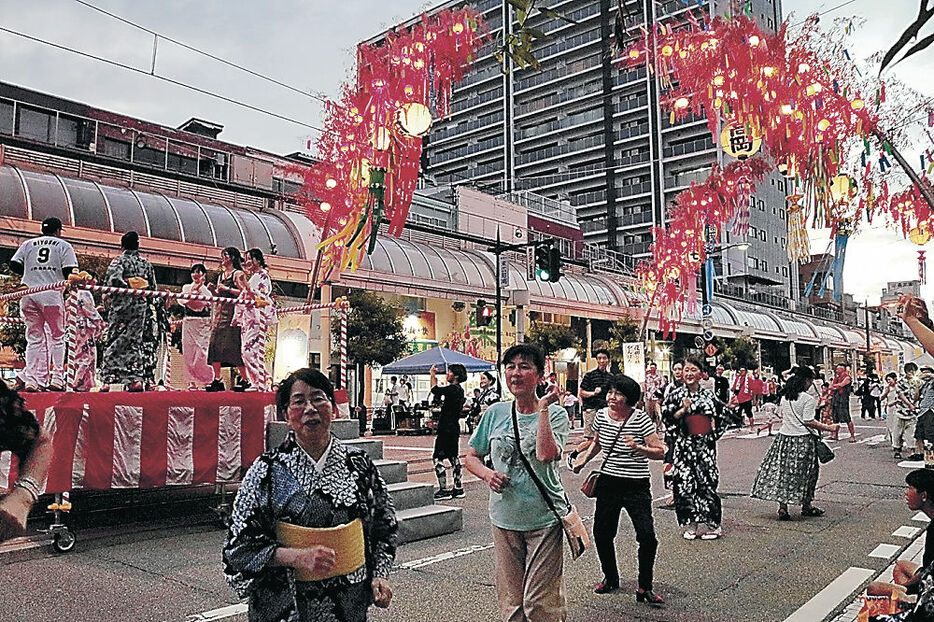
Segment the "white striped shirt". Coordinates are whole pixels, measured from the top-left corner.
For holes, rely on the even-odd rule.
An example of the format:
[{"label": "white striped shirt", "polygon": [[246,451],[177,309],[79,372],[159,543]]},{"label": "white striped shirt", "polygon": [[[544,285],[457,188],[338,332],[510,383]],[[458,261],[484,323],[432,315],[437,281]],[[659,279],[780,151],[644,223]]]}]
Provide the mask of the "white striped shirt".
[{"label": "white striped shirt", "polygon": [[645,441],[648,436],[657,432],[655,424],[643,410],[634,409],[624,423],[611,419],[606,408],[601,410],[596,414],[592,427],[597,434],[601,448],[604,453],[604,461],[600,469],[601,472],[615,477],[648,479],[650,475],[648,458],[642,453],[627,446],[623,438],[627,435],[632,436],[638,445],[646,445]]}]

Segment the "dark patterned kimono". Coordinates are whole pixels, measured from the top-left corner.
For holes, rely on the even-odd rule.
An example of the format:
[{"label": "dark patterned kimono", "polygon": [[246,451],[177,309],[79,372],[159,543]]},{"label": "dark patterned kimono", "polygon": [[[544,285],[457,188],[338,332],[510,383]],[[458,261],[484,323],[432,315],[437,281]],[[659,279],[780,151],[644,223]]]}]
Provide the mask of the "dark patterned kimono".
[{"label": "dark patterned kimono", "polygon": [[[721,503],[717,491],[719,480],[716,442],[724,433],[723,420],[716,410],[714,394],[707,389],[700,387],[692,394],[684,384],[671,390],[662,406],[662,417],[666,427],[666,437],[670,436],[672,443],[672,462],[673,466],[672,485],[675,509],[679,525],[686,526],[695,523],[705,524],[712,528],[719,528],[722,517]],[[712,431],[704,435],[690,435],[683,419],[675,419],[674,413],[681,408],[684,398],[690,398],[692,402],[691,413],[704,414],[712,419]]]},{"label": "dark patterned kimono", "polygon": [[934,568],[929,566],[923,570],[918,583],[918,600],[911,608],[893,615],[885,615],[870,617],[871,622],[934,622],[934,573]]},{"label": "dark patterned kimono", "polygon": [[[162,337],[164,313],[160,314],[160,309],[148,299],[127,294],[110,294],[109,322],[101,368],[101,377],[104,383],[115,383],[154,382],[157,349]],[[148,283],[147,289],[156,290],[154,267],[135,250],[126,250],[115,258],[108,269],[102,283],[107,286],[127,288],[129,277],[143,277]]]},{"label": "dark patterned kimono", "polygon": [[[225,578],[241,597],[249,597],[249,621],[254,622],[363,622],[372,601],[372,579],[387,577],[395,557],[398,527],[392,502],[385,484],[369,456],[362,450],[345,446],[333,438],[323,471],[318,473],[311,458],[296,442],[292,432],[281,446],[260,456],[247,472],[237,494],[223,553]],[[363,523],[366,565],[350,574],[312,582],[296,582],[294,568],[272,566],[276,547],[275,527],[278,520],[305,527],[335,527],[350,522],[359,517]]]}]

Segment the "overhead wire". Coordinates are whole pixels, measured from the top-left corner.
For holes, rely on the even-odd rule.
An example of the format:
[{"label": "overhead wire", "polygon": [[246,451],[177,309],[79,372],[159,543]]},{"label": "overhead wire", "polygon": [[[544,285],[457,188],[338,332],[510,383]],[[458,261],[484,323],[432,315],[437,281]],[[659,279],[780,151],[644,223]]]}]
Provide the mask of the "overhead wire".
[{"label": "overhead wire", "polygon": [[250,104],[177,80],[110,59],[92,54],[81,50],[50,41],[8,28],[0,26],[0,31],[38,43],[136,73],[154,78],[231,104],[281,120],[295,124],[324,134],[326,129]]},{"label": "overhead wire", "polygon": [[97,6],[85,0],[73,0],[84,6],[137,29],[193,52],[202,55],[215,61],[299,94],[307,96],[326,104],[333,103],[325,97],[299,88],[266,75],[186,43],[153,30],[147,27]]}]

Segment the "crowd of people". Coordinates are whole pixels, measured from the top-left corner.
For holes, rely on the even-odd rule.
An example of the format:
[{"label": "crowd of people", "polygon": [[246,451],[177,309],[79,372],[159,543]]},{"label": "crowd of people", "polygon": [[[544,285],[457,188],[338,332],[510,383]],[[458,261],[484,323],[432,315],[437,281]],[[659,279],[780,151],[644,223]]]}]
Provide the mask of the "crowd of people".
[{"label": "crowd of people", "polygon": [[[183,353],[184,368],[189,390],[221,391],[226,388],[220,375],[223,367],[235,367],[240,374],[231,389],[271,391],[271,379],[266,362],[266,346],[269,329],[276,321],[276,311],[272,299],[272,285],[261,249],[248,249],[245,262],[238,248],[228,247],[221,252],[220,273],[215,282],[206,283],[207,269],[201,262],[191,266],[191,283],[182,287],[182,294],[236,299],[236,304],[222,304],[196,300],[181,300],[181,340],[176,340]],[[156,390],[159,356],[171,327],[166,299],[116,292],[103,294],[99,306],[90,291],[76,287],[67,294],[73,297],[75,337],[67,360],[74,370],[74,390],[83,391],[120,385],[127,391]],[[16,377],[15,389],[28,392],[65,390],[65,352],[65,299],[62,289],[51,289],[22,296],[19,303],[26,334],[25,368]],[[84,285],[98,285],[98,276],[90,271],[77,272],[80,268],[73,248],[62,236],[62,222],[55,217],[42,221],[42,235],[24,242],[12,257],[10,266],[28,289],[47,286],[72,278]],[[139,253],[139,235],[132,230],[121,237],[121,253],[109,265],[99,284],[117,288],[154,291],[158,289],[154,267]],[[104,347],[98,357],[98,343]]]}]

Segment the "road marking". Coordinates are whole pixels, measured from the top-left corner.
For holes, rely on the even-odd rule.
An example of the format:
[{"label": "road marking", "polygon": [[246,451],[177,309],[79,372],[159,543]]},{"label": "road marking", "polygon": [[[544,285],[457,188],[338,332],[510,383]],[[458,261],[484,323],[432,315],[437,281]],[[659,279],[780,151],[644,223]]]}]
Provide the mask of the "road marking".
[{"label": "road marking", "polygon": [[900,526],[896,531],[892,533],[892,537],[893,536],[908,538],[912,538],[923,530],[919,527],[905,526]]},{"label": "road marking", "polygon": [[210,622],[246,613],[248,612],[248,605],[241,603],[197,614],[191,614],[186,618],[186,622]]},{"label": "road marking", "polygon": [[924,468],[925,464],[923,460],[917,461],[903,460],[897,464],[898,467],[912,469]]},{"label": "road marking", "polygon": [[454,551],[447,552],[436,555],[399,564],[393,566],[393,570],[406,570],[417,569],[452,559],[487,550],[493,548],[494,544],[492,542],[482,545],[475,545]]},{"label": "road marking", "polygon": [[923,512],[918,512],[913,516],[911,520],[919,522],[930,522],[930,518]]},{"label": "road marking", "polygon": [[901,547],[896,545],[888,544],[879,544],[873,551],[868,554],[869,557],[877,558],[887,560],[889,560],[893,557],[900,551]]},{"label": "road marking", "polygon": [[787,618],[783,622],[812,622],[825,619],[845,600],[851,597],[875,571],[868,569],[856,567],[850,567]]},{"label": "road marking", "polygon": [[879,434],[857,441],[857,444],[877,445],[878,444],[885,441],[887,437],[885,434]]}]

